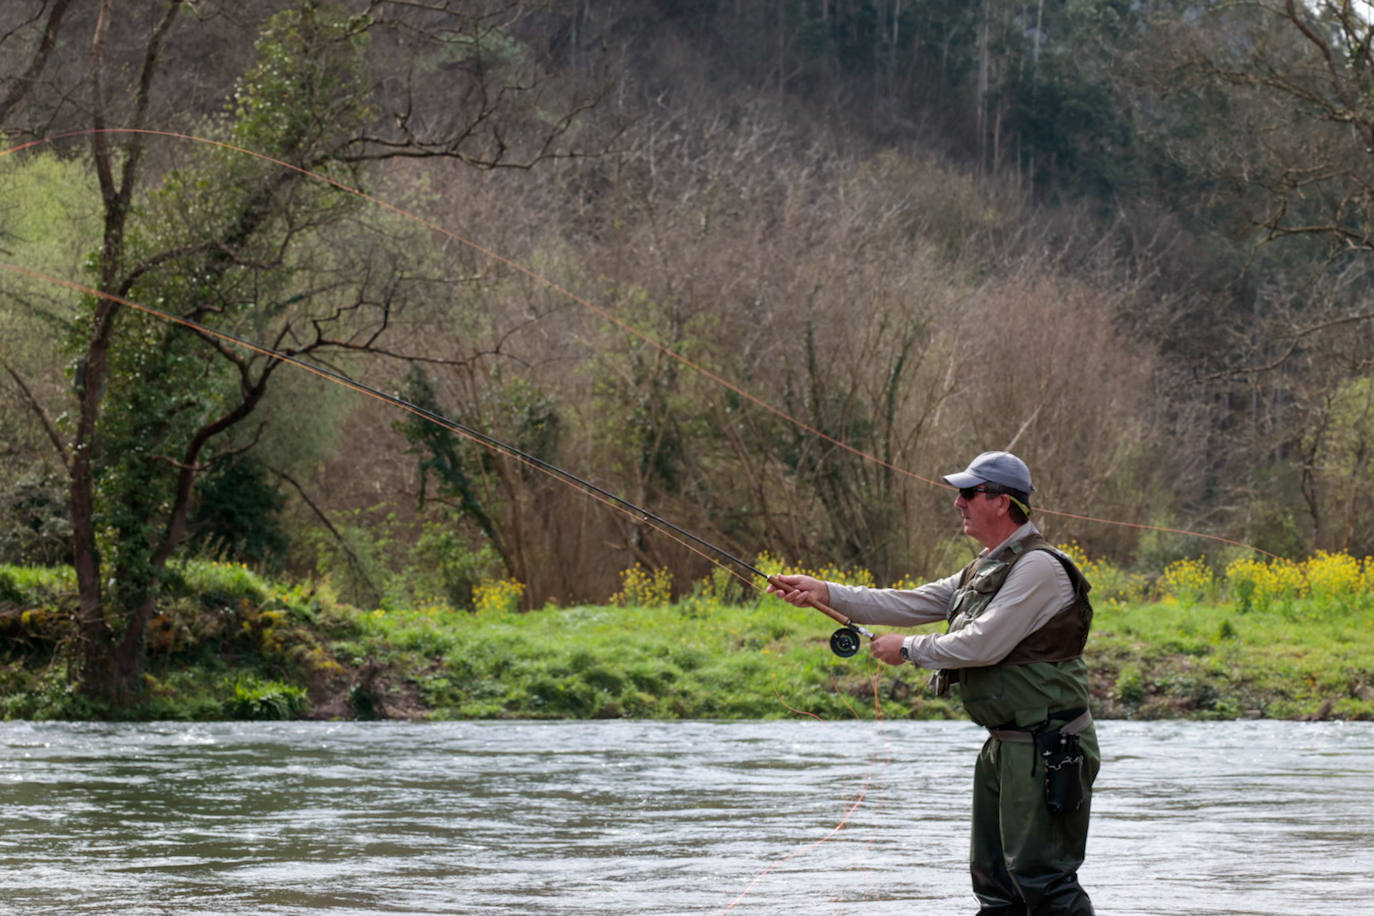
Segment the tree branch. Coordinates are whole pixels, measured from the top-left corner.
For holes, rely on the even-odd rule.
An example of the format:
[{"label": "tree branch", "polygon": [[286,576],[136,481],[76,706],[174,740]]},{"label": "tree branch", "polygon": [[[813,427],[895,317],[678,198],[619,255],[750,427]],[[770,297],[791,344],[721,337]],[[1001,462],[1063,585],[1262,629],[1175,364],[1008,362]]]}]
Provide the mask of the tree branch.
[{"label": "tree branch", "polygon": [[43,33],[31,59],[22,74],[15,78],[14,86],[6,97],[0,100],[0,123],[3,123],[10,113],[23,99],[32,88],[51,57],[62,21],[72,0],[55,0],[43,29]]},{"label": "tree branch", "polygon": [[1290,358],[1304,339],[1320,332],[1347,325],[1367,321],[1374,321],[1374,312],[1345,316],[1294,331],[1287,347],[1282,354],[1265,364],[1241,367],[1211,374],[1205,377],[1211,380],[1216,380],[1244,375],[1262,374],[1276,370]]},{"label": "tree branch", "polygon": [[380,604],[381,592],[370,579],[365,568],[356,553],[320,507],[313,501],[303,487],[293,478],[285,472],[268,467],[272,473],[292,486],[301,498],[326,528],[335,538],[348,557],[355,570],[372,593],[373,601]]},{"label": "tree branch", "polygon": [[39,421],[63,464],[64,469],[70,473],[71,468],[69,456],[65,445],[56,428],[46,414],[41,405],[21,376],[6,361],[4,365],[7,373],[21,392],[24,399]]}]

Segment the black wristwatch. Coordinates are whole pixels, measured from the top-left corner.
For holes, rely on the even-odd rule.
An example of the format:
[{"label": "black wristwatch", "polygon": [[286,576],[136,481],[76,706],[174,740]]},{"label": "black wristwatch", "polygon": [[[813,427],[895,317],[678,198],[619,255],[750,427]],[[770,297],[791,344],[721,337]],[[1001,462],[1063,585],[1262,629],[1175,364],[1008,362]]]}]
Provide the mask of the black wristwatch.
[{"label": "black wristwatch", "polygon": [[904,641],[901,647],[900,652],[902,660],[909,662],[911,661],[910,657],[908,644]]}]

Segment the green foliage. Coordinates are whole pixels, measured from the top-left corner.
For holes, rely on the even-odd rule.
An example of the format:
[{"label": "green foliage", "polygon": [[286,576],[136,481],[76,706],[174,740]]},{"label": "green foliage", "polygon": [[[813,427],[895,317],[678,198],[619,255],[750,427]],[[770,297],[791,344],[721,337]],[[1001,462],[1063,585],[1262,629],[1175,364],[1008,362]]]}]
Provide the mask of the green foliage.
[{"label": "green foliage", "polygon": [[416,682],[435,718],[571,717],[639,717],[662,718],[743,717],[777,718],[795,715],[790,706],[827,718],[872,717],[876,705],[884,716],[948,715],[949,706],[919,697],[909,676],[902,688],[874,687],[872,664],[840,662],[828,651],[829,621],[770,600],[753,607],[733,605],[707,607],[700,598],[689,605],[553,608],[530,612],[454,617],[436,609],[424,612],[381,612],[365,617],[366,625],[389,644],[426,652],[441,666],[418,678]]},{"label": "green foliage", "polygon": [[0,562],[40,566],[48,566],[71,562],[71,525],[61,481],[48,467],[32,468],[0,484]]},{"label": "green foliage", "polygon": [[[435,497],[456,510],[456,516],[474,526],[482,544],[473,565],[482,566],[488,549],[497,553],[511,578],[519,578],[521,571],[503,545],[509,540],[513,509],[509,504],[510,487],[502,485],[508,459],[477,443],[450,426],[410,414],[394,426],[405,436],[412,453],[418,454],[421,477],[420,506],[425,506],[432,477],[437,483]],[[549,461],[555,457],[561,425],[554,400],[526,380],[518,378],[507,380],[497,368],[482,379],[479,397],[460,411],[446,412],[440,403],[434,382],[420,366],[412,364],[400,397],[436,417],[449,417],[467,430],[475,430],[538,460]],[[515,476],[527,487],[539,476],[537,470],[517,461]],[[470,574],[462,573],[452,579],[452,586],[464,591],[474,583]]]},{"label": "green foliage", "polygon": [[196,346],[191,335],[170,332],[153,319],[129,316],[117,332],[110,356],[109,404],[102,417],[96,450],[100,456],[96,481],[97,548],[114,581],[111,597],[116,608],[136,608],[158,576],[153,564],[153,552],[165,527],[166,513],[175,500],[175,479],[162,459],[190,439],[207,404],[218,400],[206,364],[195,355]]},{"label": "green foliage", "polygon": [[326,148],[349,136],[354,127],[367,121],[370,109],[363,55],[366,44],[366,18],[347,18],[331,15],[311,4],[275,15],[256,44],[257,62],[242,78],[233,98],[233,142],[275,157],[295,161],[305,152]]},{"label": "green foliage", "polygon": [[[14,585],[14,607],[0,606],[0,710],[11,717],[42,718],[220,719],[227,715],[256,717],[303,713],[306,684],[325,684],[343,673],[325,646],[339,622],[338,613],[306,588],[274,585],[243,566],[198,560],[172,566],[147,637],[149,667],[137,702],[115,709],[83,699],[68,678],[74,634],[71,628],[75,586],[71,568],[0,567],[0,577]],[[274,681],[291,686],[291,690],[271,688]]]},{"label": "green foliage", "polygon": [[75,574],[70,566],[37,567],[33,566],[0,565],[0,570],[28,600],[56,600],[56,596],[71,593],[75,588]]},{"label": "green foliage", "polygon": [[754,597],[752,590],[753,583],[745,580],[725,569],[716,567],[704,578],[693,583],[689,593],[681,598],[679,602],[682,613],[689,616],[700,614],[705,615],[713,612],[717,608],[744,603]]},{"label": "green foliage", "polygon": [[1092,586],[1091,599],[1095,606],[1106,604],[1139,603],[1145,601],[1150,591],[1151,584],[1146,576],[1123,569],[1108,560],[1090,558],[1076,542],[1061,547],[1075,562]]},{"label": "green foliage", "polygon": [[[1090,455],[1111,481],[1048,482],[1046,504],[1179,527],[1202,515],[1265,549],[1297,558],[1316,545],[1364,553],[1372,535],[1368,359],[1359,206],[1366,147],[1330,141],[1359,135],[1367,113],[1315,123],[1330,92],[1290,24],[1260,5],[1002,4],[787,1],[776,4],[687,3],[672,16],[721,56],[686,63],[639,133],[633,91],[616,96],[617,154],[465,178],[419,157],[529,139],[472,121],[474,143],[440,138],[386,178],[439,188],[435,210],[496,237],[498,251],[530,251],[605,295],[636,327],[853,444],[925,474],[971,435],[1018,440],[1049,455]],[[690,527],[706,518],[734,544],[773,544],[795,556],[866,565],[883,578],[925,568],[943,530],[913,497],[852,456],[824,448],[638,343],[603,346],[527,280],[416,235],[348,196],[237,152],[156,141],[141,161],[158,171],[159,189],[134,193],[128,251],[109,253],[113,290],[259,340],[308,341],[320,308],[347,314],[322,335],[351,342],[370,339],[350,305],[391,299],[421,272],[427,295],[451,313],[432,323],[388,311],[389,324],[447,358],[441,400],[478,428],[583,470]],[[195,336],[122,311],[97,442],[99,536],[112,617],[157,588],[154,545],[167,525],[177,467],[214,467],[197,485],[192,550],[266,565],[281,552],[270,486],[228,456],[253,444],[260,417],[188,456],[187,438],[240,403],[240,384],[264,363],[247,356],[243,376]],[[516,563],[568,568],[529,528],[565,533],[565,504],[539,500],[531,473],[466,443],[414,437],[429,492],[455,513],[446,530],[421,534],[389,512],[403,485],[376,497],[380,512],[337,505],[353,555],[322,535],[321,577],[358,605],[472,607],[475,586],[502,573],[564,600],[604,601],[620,564],[578,570],[580,593]],[[219,118],[166,126],[221,138],[361,186],[352,163],[392,150],[353,143],[359,134],[396,139],[427,121],[464,126],[473,96],[434,90],[445,110],[392,121],[407,86],[400,72],[367,73],[364,31],[372,23],[312,2],[273,16]],[[1159,433],[1130,466],[1208,467],[1165,487],[1063,433],[1100,426],[1087,404],[1055,407],[1056,380],[957,372],[970,345],[993,343],[1020,301],[968,328],[985,281],[1014,274],[1020,261],[1045,263],[1054,293],[1097,274],[1118,340],[1139,339],[1158,361],[1134,380],[1187,378],[1132,421]],[[85,254],[100,244],[99,188],[75,141],[0,159],[0,244],[7,260],[76,279]],[[543,9],[463,36],[451,30],[385,48],[376,61],[410,65],[429,82],[499,66],[525,77],[548,24],[579,41],[556,45],[584,62],[602,27],[661,40],[634,12]],[[0,443],[11,456],[0,498],[0,558],[37,564],[67,561],[61,491],[32,458],[50,447],[33,411],[14,396],[0,412]],[[52,369],[33,390],[59,434],[71,431],[71,390],[92,368],[74,361],[65,380],[55,339],[84,334],[69,292],[5,271],[0,309],[6,361],[27,377]],[[1247,251],[1274,192],[1299,226],[1312,225],[1330,203],[1349,216],[1348,297],[1322,313],[1307,281],[1313,252]],[[1153,532],[1132,557],[1128,534],[1091,575],[1099,601],[1129,603],[1155,597],[1143,570],[1165,570],[1162,597],[1189,607],[1227,599],[1168,572],[1193,559],[1194,539]],[[303,420],[320,446],[291,458],[325,457],[342,393],[310,383],[293,391],[308,411],[268,396],[265,440]],[[1268,588],[1258,572],[1228,582],[1243,613],[1337,616],[1346,598]],[[921,363],[950,381],[917,409],[893,408]],[[693,614],[744,602],[742,586],[730,582],[692,595]],[[1109,226],[1047,202],[1088,195],[1113,202]],[[1159,85],[1138,82],[1136,44],[1158,38]],[[1303,336],[1288,365],[1276,365],[1290,341],[1256,320],[1271,310]],[[568,71],[554,71],[484,98],[499,105],[532,83],[571,88]],[[1370,58],[1355,44],[1341,77],[1364,80]],[[1330,164],[1300,195],[1288,180],[1314,161]],[[987,397],[1014,420],[986,422],[969,406]],[[345,281],[344,269],[369,256],[366,289]],[[842,119],[807,105],[822,93],[848,108]],[[907,123],[942,135],[922,154]],[[551,95],[539,94],[540,115],[564,129]],[[200,626],[169,613],[180,646]],[[207,62],[203,97],[228,98]],[[1285,85],[1297,95],[1266,106],[1256,96]],[[1167,157],[1142,149],[1144,130],[1169,148]],[[1328,348],[1317,329],[1325,323],[1348,345]],[[702,73],[737,92],[713,97]],[[820,123],[868,121],[843,135]],[[77,88],[96,81],[64,72],[55,78]],[[185,15],[169,41],[196,34]],[[1219,162],[1248,178],[1230,188]],[[452,341],[474,341],[468,367]],[[653,85],[632,71],[617,86]],[[1037,324],[1071,326],[1048,310]],[[893,301],[892,320],[866,319]],[[437,253],[391,259],[409,246]],[[1332,6],[1321,34],[1337,32]],[[1253,334],[1255,353],[1233,349]]]},{"label": "green foliage", "polygon": [[243,565],[203,559],[194,559],[170,565],[166,577],[166,594],[170,597],[182,597],[195,598],[206,606],[252,604],[261,604],[268,601],[274,590],[262,576]]},{"label": "green foliage", "polygon": [[1133,564],[1135,568],[1149,570],[1163,570],[1172,564],[1193,557],[1196,552],[1196,540],[1184,534],[1169,530],[1159,530],[1174,527],[1168,524],[1168,519],[1156,516],[1150,519],[1148,523],[1151,527],[1143,533],[1140,537]]},{"label": "green foliage", "polygon": [[1006,126],[1020,142],[1020,154],[1043,185],[1061,192],[1087,194],[1104,201],[1113,200],[1123,189],[1138,185],[1146,157],[1134,148],[1136,139],[1130,111],[1122,103],[1119,87],[1119,61],[1132,50],[1132,39],[1144,26],[1141,9],[1126,2],[1070,2],[1041,4],[1034,24],[1016,19],[1004,34],[1008,46],[1002,50],[999,70],[1006,75],[997,95],[1007,108]]},{"label": "green foliage", "polygon": [[404,549],[398,534],[400,527],[394,514],[382,508],[374,510],[357,509],[334,517],[334,532],[318,525],[307,529],[302,538],[314,560],[314,573],[338,592],[341,600],[360,607],[370,607],[390,599],[386,585],[387,570],[400,563],[396,560]]},{"label": "green foliage", "polygon": [[474,590],[473,608],[476,613],[487,615],[517,612],[521,607],[526,589],[522,583],[512,579],[501,579],[480,581]]},{"label": "green foliage", "polygon": [[1115,687],[1116,697],[1120,702],[1133,706],[1139,706],[1146,697],[1142,675],[1138,667],[1133,665],[1127,665],[1122,668],[1118,674]]},{"label": "green foliage", "polygon": [[188,522],[187,549],[215,560],[246,562],[270,570],[279,569],[287,547],[287,540],[278,516],[287,499],[269,482],[266,469],[251,457],[244,456],[227,459],[199,477],[196,483],[197,497]]},{"label": "green foliage", "polygon": [[1301,557],[1313,549],[1311,528],[1297,507],[1304,501],[1303,494],[1305,470],[1295,461],[1278,461],[1272,465],[1257,469],[1253,473],[1255,493],[1246,499],[1243,511],[1248,533],[1247,540],[1255,546],[1270,553],[1285,557]]},{"label": "green foliage", "polygon": [[1321,517],[1330,529],[1341,532],[1339,540],[1332,538],[1335,546],[1361,553],[1374,551],[1374,493],[1365,485],[1374,475],[1374,451],[1369,446],[1374,440],[1374,378],[1365,376],[1346,381],[1333,393],[1329,407],[1330,419],[1316,451],[1315,461],[1316,491],[1322,499]]},{"label": "green foliage", "polygon": [[[89,294],[66,327],[66,348],[75,358],[74,389],[98,396],[82,400],[77,449],[91,461],[93,488],[89,520],[95,543],[77,542],[75,551],[92,547],[103,592],[82,597],[101,602],[115,639],[88,638],[82,647],[87,690],[114,698],[136,692],[146,658],[117,649],[119,632],[155,599],[165,562],[176,552],[197,469],[215,467],[196,493],[203,511],[192,527],[195,548],[212,555],[243,557],[269,564],[285,546],[273,515],[278,505],[259,467],[232,459],[254,444],[232,441],[235,426],[251,416],[279,363],[234,349],[138,309],[111,309],[111,301]],[[320,280],[310,266],[307,239],[317,239],[360,204],[356,198],[223,144],[190,147],[149,191],[133,153],[124,160],[123,199],[105,194],[107,229],[94,263],[102,289],[172,314],[254,339],[288,339],[293,306]],[[318,10],[312,4],[274,16],[259,41],[257,61],[239,82],[228,123],[207,126],[200,132],[324,172],[370,114],[359,24]],[[73,512],[84,511],[88,501],[73,497]]]},{"label": "green foliage", "polygon": [[20,589],[11,573],[5,569],[0,569],[0,603],[15,605],[22,603],[25,598],[24,592]]},{"label": "green foliage", "polygon": [[489,543],[485,542],[476,550],[470,549],[452,525],[429,522],[425,524],[415,547],[415,555],[419,562],[408,567],[402,579],[404,591],[412,603],[421,605],[437,601],[445,602],[454,608],[475,609],[477,605],[476,590],[481,582],[495,580],[502,567],[499,559]]},{"label": "green foliage", "polygon": [[1148,718],[1179,716],[1226,718],[1238,715],[1287,717],[1312,714],[1321,706],[1331,715],[1365,717],[1374,714],[1370,701],[1374,662],[1366,649],[1374,626],[1374,564],[1347,556],[1320,553],[1301,563],[1241,556],[1227,566],[1224,577],[1214,581],[1200,560],[1177,565],[1175,574],[1160,577],[1161,603],[1150,605],[1111,604],[1099,609],[1089,653],[1090,662],[1104,676],[1115,669],[1115,700],[1125,708],[1105,710],[1107,715],[1130,714]]},{"label": "green foliage", "polygon": [[[50,148],[0,158],[0,249],[8,261],[65,279],[77,279],[100,236],[99,193],[95,175],[81,156],[59,156]],[[0,289],[7,294],[0,298],[0,330],[6,338],[6,360],[23,365],[40,354],[49,353],[55,337],[66,324],[72,294],[56,290],[44,280],[0,270]]]},{"label": "green foliage", "polygon": [[1313,621],[1298,625],[1283,611],[1252,611],[1238,618],[1226,607],[1165,603],[1150,605],[1113,605],[1098,611],[1087,655],[1094,681],[1114,684],[1111,694],[1097,697],[1102,717],[1161,718],[1230,718],[1238,716],[1288,718],[1313,715],[1325,705],[1333,716],[1374,717],[1374,708],[1365,697],[1374,681],[1374,660],[1367,648],[1374,625],[1368,613],[1347,614],[1337,620]]},{"label": "green foliage", "polygon": [[264,681],[249,677],[240,676],[233,681],[231,695],[226,702],[226,709],[230,718],[242,720],[263,721],[282,721],[297,717],[306,706],[306,691],[300,687],[276,681]]},{"label": "green foliage", "polygon": [[62,666],[51,664],[37,668],[30,667],[22,660],[0,660],[0,718],[7,720],[97,720],[107,717],[110,711],[107,707],[80,694],[67,679]]}]

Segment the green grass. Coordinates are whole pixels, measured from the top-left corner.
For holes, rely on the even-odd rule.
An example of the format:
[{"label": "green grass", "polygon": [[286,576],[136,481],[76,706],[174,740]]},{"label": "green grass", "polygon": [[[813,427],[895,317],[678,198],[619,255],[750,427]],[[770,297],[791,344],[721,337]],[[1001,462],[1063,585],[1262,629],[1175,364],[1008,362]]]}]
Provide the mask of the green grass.
[{"label": "green grass", "polygon": [[[473,614],[439,605],[413,609],[360,610],[338,602],[327,588],[279,585],[236,566],[204,563],[181,567],[169,583],[151,632],[144,699],[137,707],[114,711],[94,708],[75,692],[67,678],[74,651],[70,571],[0,567],[0,711],[4,718],[228,719],[277,717],[474,719],[635,717],[640,718],[943,718],[961,715],[957,704],[930,697],[922,670],[880,666],[866,653],[840,660],[827,647],[834,624],[823,616],[759,595],[740,605],[701,595],[651,606],[548,607],[524,614],[495,605]],[[1269,601],[1227,602],[1222,588],[1152,601],[1100,600],[1087,654],[1099,717],[1224,719],[1244,716],[1374,718],[1374,612],[1362,591],[1351,600],[1322,593]]]},{"label": "green grass", "polygon": [[1088,654],[1103,714],[1131,718],[1231,718],[1242,716],[1289,718],[1320,716],[1374,719],[1374,615],[1362,608],[1341,609],[1301,603],[1285,609],[1242,612],[1228,605],[1182,605],[1164,602],[1144,605],[1109,606],[1099,610]]},{"label": "green grass", "polygon": [[807,713],[825,718],[884,715],[944,717],[951,712],[947,703],[915,697],[922,676],[915,670],[879,681],[887,691],[874,698],[875,663],[864,655],[843,661],[829,652],[828,639],[833,626],[825,618],[768,599],[752,606],[706,606],[699,600],[660,606],[548,608],[530,613],[457,614],[436,609],[425,612],[376,612],[360,617],[369,644],[394,653],[392,662],[410,667],[417,700],[434,718],[778,718]]}]

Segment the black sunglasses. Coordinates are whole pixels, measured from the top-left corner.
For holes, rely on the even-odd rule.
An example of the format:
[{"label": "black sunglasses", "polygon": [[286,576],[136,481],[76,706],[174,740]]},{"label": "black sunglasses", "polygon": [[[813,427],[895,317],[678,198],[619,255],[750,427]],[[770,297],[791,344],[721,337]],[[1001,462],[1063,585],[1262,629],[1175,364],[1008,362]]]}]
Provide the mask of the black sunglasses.
[{"label": "black sunglasses", "polygon": [[977,494],[982,493],[993,495],[1001,495],[991,491],[983,485],[972,487],[959,489],[959,495],[966,501],[972,501]]}]

